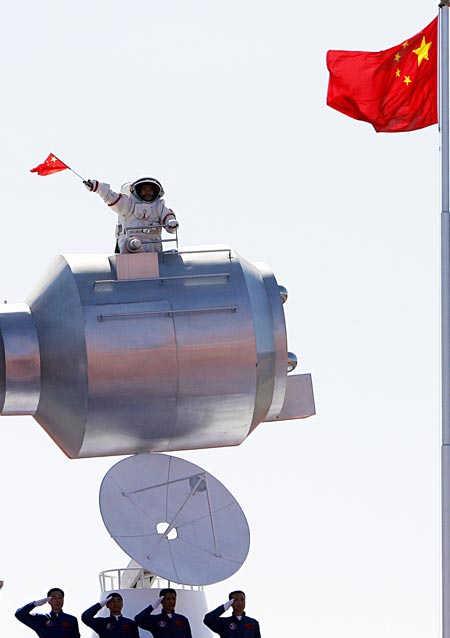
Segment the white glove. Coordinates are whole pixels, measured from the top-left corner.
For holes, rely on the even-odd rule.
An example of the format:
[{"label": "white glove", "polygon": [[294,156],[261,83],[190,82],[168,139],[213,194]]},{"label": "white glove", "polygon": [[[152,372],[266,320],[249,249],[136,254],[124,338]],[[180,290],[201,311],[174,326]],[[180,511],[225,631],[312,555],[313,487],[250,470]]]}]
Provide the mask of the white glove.
[{"label": "white glove", "polygon": [[163,600],[164,598],[164,596],[160,596],[157,600],[151,603],[151,605],[155,611],[157,609]]},{"label": "white glove", "polygon": [[99,602],[102,608],[108,602],[109,602],[112,596],[111,594],[104,599],[100,601]]},{"label": "white glove", "polygon": [[225,603],[223,604],[225,612],[226,611],[233,605],[234,599],[230,599]]},{"label": "white glove", "polygon": [[94,189],[95,183],[96,180],[89,180],[91,179],[83,181],[83,183],[85,186],[87,190],[91,191]]},{"label": "white glove", "polygon": [[179,227],[179,222],[175,219],[170,219],[167,223],[167,228],[171,229],[175,229]]},{"label": "white glove", "polygon": [[36,607],[44,605],[44,604],[49,602],[51,599],[51,597],[48,597],[34,601],[34,604]]}]

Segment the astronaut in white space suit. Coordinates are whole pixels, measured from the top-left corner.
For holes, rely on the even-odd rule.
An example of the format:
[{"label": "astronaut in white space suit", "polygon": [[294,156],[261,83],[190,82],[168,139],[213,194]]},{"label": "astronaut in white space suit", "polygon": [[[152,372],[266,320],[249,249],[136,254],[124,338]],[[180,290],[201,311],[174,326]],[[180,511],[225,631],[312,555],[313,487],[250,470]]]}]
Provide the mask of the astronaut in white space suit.
[{"label": "astronaut in white space suit", "polygon": [[104,201],[118,216],[118,223],[116,229],[117,242],[116,253],[158,252],[162,251],[161,234],[162,228],[171,233],[175,233],[178,226],[178,222],[173,211],[166,207],[163,197],[164,190],[161,184],[157,179],[149,177],[143,177],[131,183],[123,184],[120,194],[112,191],[108,183],[101,183],[96,180],[88,180],[83,182],[87,189],[98,194]]}]

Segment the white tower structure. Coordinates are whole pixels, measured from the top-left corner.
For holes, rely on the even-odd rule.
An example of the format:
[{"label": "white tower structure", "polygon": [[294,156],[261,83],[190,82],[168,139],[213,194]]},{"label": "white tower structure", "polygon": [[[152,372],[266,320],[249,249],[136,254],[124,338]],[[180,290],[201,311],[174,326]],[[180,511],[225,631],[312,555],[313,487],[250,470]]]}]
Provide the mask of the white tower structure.
[{"label": "white tower structure", "polygon": [[[124,602],[123,611],[125,616],[132,618],[143,609],[158,598],[160,590],[167,587],[173,588],[177,593],[177,600],[176,611],[188,617],[194,638],[211,638],[214,634],[201,622],[208,609],[205,592],[203,586],[196,586],[184,585],[163,579],[138,565],[135,561],[131,560],[127,567],[122,569],[113,569],[104,571],[99,574],[100,586],[100,599],[105,598],[109,593],[116,592],[121,594]],[[151,633],[140,628],[139,632],[142,637],[151,637]],[[109,616],[109,610],[104,607],[99,615]],[[92,633],[92,638],[98,638],[97,634]]]}]

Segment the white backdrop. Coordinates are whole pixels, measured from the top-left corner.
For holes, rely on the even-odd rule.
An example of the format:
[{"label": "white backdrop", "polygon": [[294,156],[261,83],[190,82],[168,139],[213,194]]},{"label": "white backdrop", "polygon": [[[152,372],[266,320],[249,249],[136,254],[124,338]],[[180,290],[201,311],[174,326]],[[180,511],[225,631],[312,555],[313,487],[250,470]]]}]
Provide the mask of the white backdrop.
[{"label": "white backdrop", "polygon": [[[437,126],[413,133],[377,135],[369,125],[351,120],[325,106],[328,76],[325,63],[326,49],[380,50],[400,43],[431,21],[437,6],[413,0],[406,5],[383,0],[370,5],[350,0],[334,3],[179,0],[44,1],[4,5],[0,30],[2,217],[0,301],[22,302],[56,253],[109,252],[113,246],[114,215],[68,171],[44,178],[28,172],[52,151],[84,176],[108,181],[117,189],[125,181],[150,173],[164,182],[167,203],[178,213],[182,245],[227,243],[249,260],[266,261],[291,295],[285,307],[290,348],[299,356],[299,371],[313,374],[318,415],[310,420],[261,425],[241,447],[179,454],[210,471],[231,490],[247,514],[252,534],[250,554],[242,569],[229,581],[207,588],[211,608],[223,602],[232,588],[247,591],[248,613],[260,620],[264,638],[299,636],[310,638],[427,638],[440,635],[439,482],[439,142]],[[66,590],[66,612],[78,614],[98,599],[98,571],[126,565],[127,558],[109,537],[97,509],[100,479],[117,459],[67,460],[31,417],[3,417],[0,421],[0,578],[6,581],[0,593],[0,627],[8,638],[31,637],[31,631],[13,618],[13,610],[57,585]]]}]

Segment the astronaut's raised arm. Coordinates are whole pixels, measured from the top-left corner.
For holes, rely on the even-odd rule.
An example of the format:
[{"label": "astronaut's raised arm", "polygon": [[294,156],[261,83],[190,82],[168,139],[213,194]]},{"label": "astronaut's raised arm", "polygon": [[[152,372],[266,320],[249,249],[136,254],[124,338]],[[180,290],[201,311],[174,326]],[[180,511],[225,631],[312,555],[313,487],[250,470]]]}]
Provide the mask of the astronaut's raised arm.
[{"label": "astronaut's raised arm", "polygon": [[[118,193],[112,190],[109,184],[99,182],[96,180],[88,180],[87,184],[87,188],[92,192],[97,193],[110,208],[119,215],[126,217],[132,214],[134,206],[133,200],[129,195],[122,193]],[[88,185],[93,185],[90,189]]]}]

